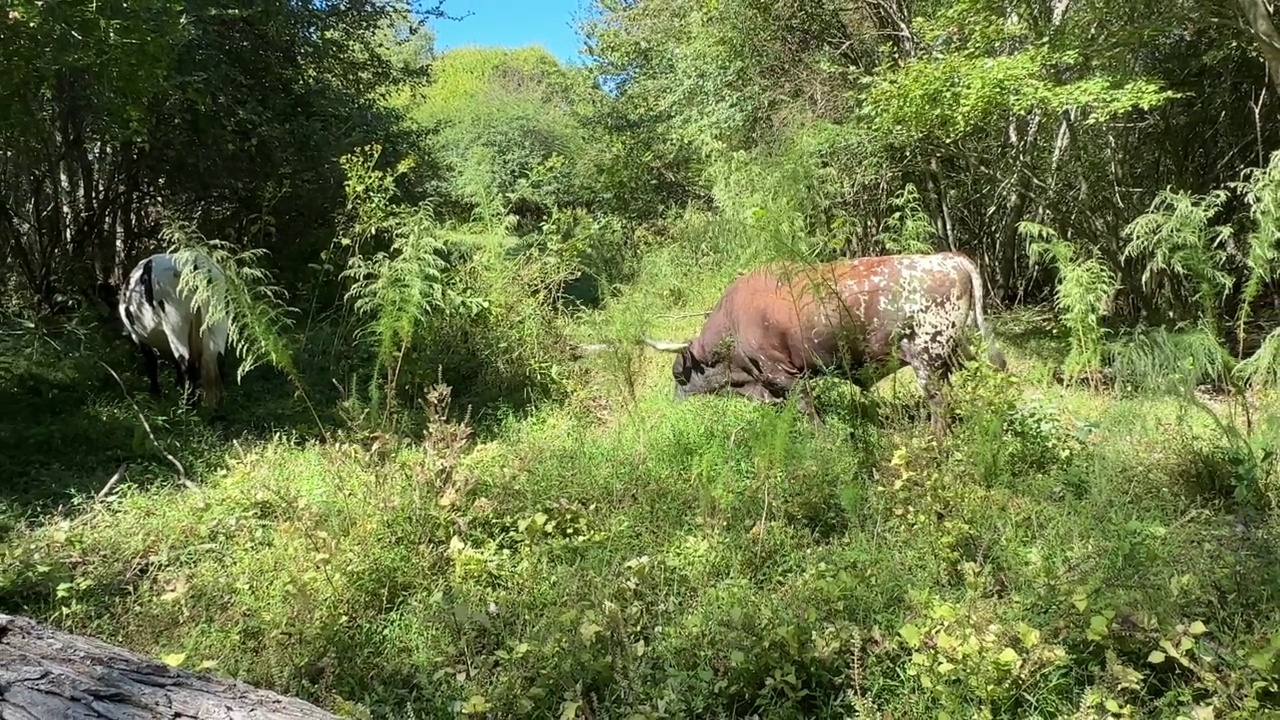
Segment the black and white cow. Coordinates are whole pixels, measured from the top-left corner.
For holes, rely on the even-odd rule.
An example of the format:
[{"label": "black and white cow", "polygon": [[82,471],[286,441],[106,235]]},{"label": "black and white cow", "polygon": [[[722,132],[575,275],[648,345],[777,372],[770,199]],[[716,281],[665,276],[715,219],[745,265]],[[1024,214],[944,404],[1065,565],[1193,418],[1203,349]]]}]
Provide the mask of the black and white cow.
[{"label": "black and white cow", "polygon": [[[140,349],[152,395],[159,395],[158,354],[163,356],[174,367],[178,387],[189,402],[194,399],[192,391],[202,388],[206,406],[213,407],[220,401],[225,370],[225,354],[228,336],[228,324],[224,318],[210,327],[205,327],[203,310],[193,304],[190,292],[179,287],[181,272],[175,253],[157,253],[140,261],[131,272],[119,297],[118,310],[127,334]],[[222,280],[221,269],[211,265],[210,271],[214,280]]]}]

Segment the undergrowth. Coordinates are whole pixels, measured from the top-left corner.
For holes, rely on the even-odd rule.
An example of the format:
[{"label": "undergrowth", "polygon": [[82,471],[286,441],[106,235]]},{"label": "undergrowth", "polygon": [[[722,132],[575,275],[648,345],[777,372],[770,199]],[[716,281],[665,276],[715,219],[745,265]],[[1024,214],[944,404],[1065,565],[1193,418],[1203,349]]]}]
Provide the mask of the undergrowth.
[{"label": "undergrowth", "polygon": [[[1250,717],[1275,703],[1276,526],[1270,514],[1232,520],[1204,471],[1217,445],[1197,416],[1156,424],[1144,398],[1109,404],[975,366],[957,376],[952,400],[959,418],[947,447],[935,451],[919,424],[873,426],[836,408],[824,428],[814,429],[793,408],[773,409],[722,397],[670,404],[664,357],[638,357],[635,399],[604,398],[604,417],[579,411],[603,402],[590,392],[611,365],[588,361],[580,391],[478,442],[440,383],[413,402],[425,433],[412,437],[344,431],[328,443],[278,437],[229,452],[224,467],[209,469],[200,491],[124,485],[96,506],[25,524],[6,544],[0,568],[0,610],[29,614],[155,654],[183,667],[219,672],[375,718],[495,713],[500,716],[800,716],[1010,717],[1192,716],[1193,707],[1213,706],[1217,717]],[[875,403],[912,402],[878,394]]]},{"label": "undergrowth", "polygon": [[[1274,424],[1265,408],[1198,398],[1197,386],[1210,377],[1245,387],[1211,343],[1170,329],[1127,344],[1107,341],[1086,309],[1106,306],[1109,278],[1064,274],[1061,298],[1078,372],[1108,363],[1112,386],[1059,385],[1052,376],[1066,352],[1046,355],[1031,317],[993,317],[1011,374],[977,362],[956,374],[949,395],[957,419],[944,446],[934,447],[909,368],[861,394],[836,381],[817,388],[824,426],[811,426],[793,406],[768,407],[725,396],[671,403],[671,357],[638,349],[638,337],[689,338],[727,281],[767,253],[818,254],[794,237],[809,228],[808,208],[785,195],[788,180],[810,177],[794,167],[751,187],[748,161],[719,184],[744,200],[716,214],[689,209],[633,264],[626,292],[606,289],[600,310],[565,307],[565,284],[592,262],[565,226],[524,242],[496,228],[438,224],[425,209],[401,207],[368,161],[363,212],[381,212],[329,258],[349,293],[346,315],[304,331],[306,340],[328,346],[295,356],[317,414],[302,414],[291,391],[259,369],[230,391],[240,402],[223,425],[205,424],[150,398],[141,401],[162,443],[182,457],[199,488],[182,488],[140,438],[132,408],[66,330],[56,351],[32,331],[6,335],[0,463],[12,477],[0,518],[0,611],[24,614],[153,654],[179,667],[226,674],[360,717],[1073,717],[1257,718],[1280,707],[1280,569]],[[905,192],[880,241],[911,245],[926,242],[912,194]],[[610,350],[570,363],[570,339],[612,343]],[[1076,262],[1046,230],[1043,249],[1061,265]],[[73,435],[86,445],[79,458],[52,457]],[[125,481],[96,496],[117,465],[128,465]],[[328,425],[321,439],[298,416]]]}]

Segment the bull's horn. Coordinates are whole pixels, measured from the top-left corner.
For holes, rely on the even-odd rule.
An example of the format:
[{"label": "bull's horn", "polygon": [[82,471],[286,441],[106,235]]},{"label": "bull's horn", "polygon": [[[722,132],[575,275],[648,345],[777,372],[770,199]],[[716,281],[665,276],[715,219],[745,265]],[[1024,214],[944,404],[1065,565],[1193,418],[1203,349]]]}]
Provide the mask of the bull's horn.
[{"label": "bull's horn", "polygon": [[691,342],[677,342],[657,341],[647,338],[643,338],[643,342],[652,348],[662,352],[678,352],[688,347]]}]

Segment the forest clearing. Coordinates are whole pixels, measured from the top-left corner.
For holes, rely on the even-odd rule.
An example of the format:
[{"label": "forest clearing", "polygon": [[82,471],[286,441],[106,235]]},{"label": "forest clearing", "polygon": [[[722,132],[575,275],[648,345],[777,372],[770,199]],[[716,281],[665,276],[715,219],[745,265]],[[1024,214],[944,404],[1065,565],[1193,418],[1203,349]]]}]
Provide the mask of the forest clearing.
[{"label": "forest clearing", "polygon": [[[586,61],[575,66],[539,48],[435,47],[431,28],[449,9],[358,2],[16,3],[0,27],[0,611],[112,643],[183,669],[239,680],[350,717],[1280,718],[1280,148],[1280,38],[1263,3],[906,2],[599,0],[581,22]],[[951,250],[977,264],[1003,373],[981,354],[950,377],[950,429],[938,444],[914,370],[904,366],[866,391],[834,376],[813,382],[819,425],[791,401],[774,406],[727,394],[673,398],[673,357],[641,340],[689,341],[735,278],[776,259],[803,263]],[[154,393],[120,307],[140,260],[173,251],[177,268],[212,259],[221,279],[183,270],[207,322],[228,324],[227,372],[217,408],[184,404],[165,365]]]}]

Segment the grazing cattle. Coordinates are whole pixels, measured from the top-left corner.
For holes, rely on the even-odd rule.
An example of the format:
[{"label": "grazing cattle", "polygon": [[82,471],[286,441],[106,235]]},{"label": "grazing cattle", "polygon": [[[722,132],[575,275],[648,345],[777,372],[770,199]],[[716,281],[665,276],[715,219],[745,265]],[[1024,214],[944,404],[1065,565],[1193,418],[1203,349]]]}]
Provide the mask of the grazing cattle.
[{"label": "grazing cattle", "polygon": [[[767,403],[783,402],[800,379],[838,373],[866,390],[896,368],[894,353],[912,367],[928,401],[935,436],[940,440],[948,429],[941,389],[962,358],[973,357],[964,335],[971,311],[987,344],[989,361],[1002,372],[1007,366],[983,317],[983,283],[974,262],[960,253],[946,252],[934,254],[896,255],[844,260],[808,267],[788,263],[754,270],[731,283],[705,322],[699,335],[689,342],[644,341],[657,350],[677,353],[672,366],[677,401],[694,394],[733,392]],[[819,423],[806,387],[799,401],[802,412]]]},{"label": "grazing cattle", "polygon": [[[192,303],[189,291],[179,292],[180,271],[175,254],[159,253],[146,258],[134,267],[120,296],[118,310],[127,334],[140,349],[152,394],[159,395],[157,352],[174,366],[178,387],[190,403],[197,388],[202,389],[206,406],[215,407],[221,398],[229,324],[224,319],[210,327],[205,327],[203,310]],[[221,271],[215,265],[211,268],[212,278],[221,279]]]}]

